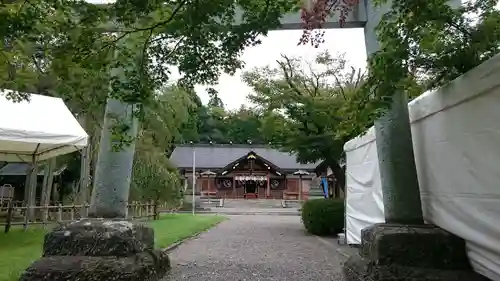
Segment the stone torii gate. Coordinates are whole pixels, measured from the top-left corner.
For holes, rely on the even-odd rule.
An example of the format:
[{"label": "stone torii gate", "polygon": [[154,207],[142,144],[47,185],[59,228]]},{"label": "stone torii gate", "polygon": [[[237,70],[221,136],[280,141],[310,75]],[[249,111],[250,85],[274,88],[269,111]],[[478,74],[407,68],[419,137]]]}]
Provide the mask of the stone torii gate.
[{"label": "stone torii gate", "polygon": [[[381,130],[385,133],[379,136],[380,149],[379,155],[387,155],[388,157],[381,157],[381,167],[382,181],[385,181],[384,187],[401,186],[406,188],[392,188],[390,194],[399,191],[395,196],[384,196],[387,200],[386,205],[387,222],[393,222],[422,221],[422,214],[420,210],[420,200],[414,200],[419,193],[417,179],[411,175],[403,178],[400,173],[390,173],[386,176],[383,172],[393,170],[393,164],[416,167],[412,156],[406,152],[412,152],[411,135],[408,130],[409,122],[404,115],[408,115],[405,99],[396,99],[395,112],[389,112],[386,116],[387,121],[382,123],[384,128],[388,128],[392,130]],[[108,214],[115,214],[119,216],[126,213],[125,204],[120,202],[128,202],[129,184],[127,180],[130,176],[132,170],[131,163],[134,155],[134,146],[129,146],[113,152],[105,159],[98,159],[100,165],[107,167],[106,171],[96,171],[90,214],[96,217],[109,217]],[[379,49],[375,29],[383,16],[391,7],[387,4],[377,8],[371,0],[327,0],[334,5],[332,9],[336,11],[327,17],[322,27],[327,29],[338,28],[364,28],[365,46],[368,57]],[[280,21],[281,25],[279,30],[301,30],[305,28],[301,12],[284,14]],[[118,116],[128,116],[133,107],[115,99],[108,99],[106,111]],[[242,10],[236,9],[234,24],[237,25],[241,23]],[[100,189],[106,189],[108,185],[121,186],[112,194]],[[108,125],[104,124],[102,136],[111,133]],[[129,163],[130,167],[124,168],[114,163]],[[110,150],[101,143],[100,152]],[[130,135],[136,135],[133,131],[136,126],[130,126]],[[398,155],[406,155],[401,158],[393,161]],[[398,140],[397,145],[392,145],[394,139]],[[393,138],[393,134],[397,134],[397,138]],[[394,114],[398,118],[391,118]],[[390,199],[397,198],[397,202]],[[393,126],[399,122],[399,126]]]},{"label": "stone torii gate", "polygon": [[[416,170],[414,161],[407,105],[405,95],[403,93],[394,95],[393,107],[376,123],[378,149],[386,219],[387,224],[378,225],[363,231],[360,255],[350,259],[344,267],[344,277],[348,280],[411,280],[396,273],[411,274],[418,271],[422,277],[436,274],[435,269],[440,269],[445,267],[449,269],[464,268],[465,250],[460,240],[435,227],[423,225],[418,182],[415,172],[406,175],[399,172],[398,167],[408,166]],[[154,232],[148,227],[123,220],[123,216],[126,212],[126,204],[110,204],[114,202],[127,202],[130,185],[128,179],[132,171],[127,165],[133,163],[134,147],[126,147],[121,151],[113,152],[103,161],[102,165],[110,168],[102,178],[103,182],[93,187],[92,210],[95,217],[103,217],[107,219],[91,219],[74,222],[54,230],[46,236],[44,246],[44,257],[33,264],[22,277],[23,281],[34,280],[44,280],[50,271],[51,277],[58,280],[73,280],[72,273],[79,272],[82,281],[111,279],[118,280],[144,279],[153,280],[165,271],[169,265],[165,252],[153,252]],[[351,7],[357,0],[331,0],[339,11],[327,18],[323,28],[364,28],[366,53],[368,57],[379,49],[375,30],[383,15],[390,10],[390,5],[375,7],[371,0],[363,0]],[[300,12],[282,16],[280,29],[304,29]],[[132,110],[132,106],[114,99],[109,99],[106,110],[124,115]],[[467,280],[478,280],[476,275],[461,270],[458,274],[469,274]],[[435,259],[436,244],[446,247],[438,247],[440,260]],[[106,190],[110,185],[117,188],[112,194]],[[116,214],[115,218],[106,216],[104,212]],[[118,167],[117,163],[125,163],[126,168]],[[349,10],[344,20],[342,10]],[[422,240],[425,243],[416,243],[412,247],[410,243]],[[443,275],[443,280],[462,280],[449,278]],[[237,11],[235,22],[237,26],[239,16]],[[414,226],[407,226],[408,222],[419,224]],[[96,268],[105,268],[105,270],[91,271]],[[435,268],[431,273],[424,268]],[[105,126],[103,131],[112,129]],[[453,0],[456,5],[461,0]],[[138,264],[138,257],[143,263]],[[427,239],[420,239],[424,235]],[[451,270],[456,274],[457,270]]]}]

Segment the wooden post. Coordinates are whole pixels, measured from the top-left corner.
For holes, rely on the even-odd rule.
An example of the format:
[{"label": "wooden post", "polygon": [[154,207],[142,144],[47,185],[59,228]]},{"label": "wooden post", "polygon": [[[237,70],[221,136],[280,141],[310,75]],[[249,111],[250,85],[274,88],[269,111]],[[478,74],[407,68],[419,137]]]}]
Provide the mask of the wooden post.
[{"label": "wooden post", "polygon": [[130,213],[130,205],[128,202],[127,204],[125,218],[127,220],[129,219]]},{"label": "wooden post", "polygon": [[62,204],[59,203],[57,209],[57,222],[59,222],[59,223],[63,221],[63,211]]},{"label": "wooden post", "polygon": [[153,220],[158,220],[159,218],[158,206],[158,202],[157,199],[154,203],[153,210],[154,213]]},{"label": "wooden post", "polygon": [[26,202],[22,205],[24,205],[22,209],[23,211],[24,209],[24,218],[23,229],[26,231],[28,227],[29,218],[28,213],[29,208],[28,205],[29,205],[28,202]]},{"label": "wooden post", "polygon": [[88,217],[89,205],[90,204],[86,203],[84,205],[84,218],[87,218]]},{"label": "wooden post", "polygon": [[75,220],[75,210],[76,208],[74,203],[73,205],[70,209],[70,219],[71,221]]},{"label": "wooden post", "polygon": [[288,180],[285,174],[284,179],[284,188],[282,192],[282,199],[286,199],[285,197],[285,193],[288,189]]},{"label": "wooden post", "polygon": [[135,213],[135,201],[131,201],[133,202],[130,202],[128,206],[129,206],[128,209],[130,212],[131,213],[127,216],[131,219],[134,219]]},{"label": "wooden post", "polygon": [[270,177],[270,174],[271,173],[267,172],[267,181],[266,194],[267,192],[266,197],[269,198],[271,197]]},{"label": "wooden post", "polygon": [[155,214],[155,201],[151,200],[150,201],[150,218],[153,218],[154,220]]},{"label": "wooden post", "polygon": [[8,233],[11,227],[12,216],[13,210],[13,204],[12,200],[9,200],[8,203],[8,208],[6,221],[5,228],[5,233]]},{"label": "wooden post", "polygon": [[302,175],[299,175],[299,191],[298,198],[300,204],[302,200]]},{"label": "wooden post", "polygon": [[233,191],[233,199],[237,198],[236,197],[236,187],[235,182],[236,184],[235,177],[233,174],[233,185],[232,183]]},{"label": "wooden post", "polygon": [[150,217],[154,217],[154,201],[150,200],[149,202],[150,214],[149,213]]},{"label": "wooden post", "polygon": [[130,219],[134,219],[136,215],[136,203],[135,201],[131,201],[128,206],[129,206],[128,209],[130,213],[128,216]]},{"label": "wooden post", "polygon": [[134,201],[134,213],[133,218],[136,219],[134,218],[139,218],[140,216],[140,209],[141,207],[139,203],[140,202]]},{"label": "wooden post", "polygon": [[44,229],[45,227],[48,222],[49,206],[44,204],[40,206],[42,211],[41,214],[42,212],[42,223]]}]

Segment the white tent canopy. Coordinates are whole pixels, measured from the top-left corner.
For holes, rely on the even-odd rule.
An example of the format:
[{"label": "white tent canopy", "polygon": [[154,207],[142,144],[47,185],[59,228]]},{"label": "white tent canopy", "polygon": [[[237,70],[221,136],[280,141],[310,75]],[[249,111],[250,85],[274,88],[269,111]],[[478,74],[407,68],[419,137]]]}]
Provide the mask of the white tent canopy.
[{"label": "white tent canopy", "polygon": [[14,102],[7,99],[7,95],[11,90],[2,90],[0,93],[0,161],[15,162],[25,162],[40,161],[79,150],[87,145],[88,138],[87,134],[64,103],[62,99],[34,94],[31,94],[29,101]]}]

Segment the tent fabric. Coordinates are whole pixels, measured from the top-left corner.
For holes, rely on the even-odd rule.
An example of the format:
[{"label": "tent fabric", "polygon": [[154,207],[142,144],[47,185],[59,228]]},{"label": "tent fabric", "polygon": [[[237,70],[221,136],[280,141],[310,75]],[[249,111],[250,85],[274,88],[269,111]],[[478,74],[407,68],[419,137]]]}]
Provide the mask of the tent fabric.
[{"label": "tent fabric", "polygon": [[381,223],[385,221],[383,199],[379,172],[378,161],[375,139],[375,131],[372,126],[366,134],[355,139],[345,144],[344,148],[346,155],[346,185],[347,189],[346,202],[346,239],[348,244],[361,244],[361,230],[375,223]]},{"label": "tent fabric", "polygon": [[82,148],[87,145],[88,136],[65,104],[62,99],[58,98],[34,94],[30,94],[30,101],[13,102],[7,98],[7,94],[12,91],[3,89],[0,93],[0,161],[15,162],[28,162],[45,160],[56,156],[73,152]]},{"label": "tent fabric", "polygon": [[[410,103],[409,108],[415,156],[425,221],[436,225],[464,239],[467,244],[467,253],[474,269],[492,280],[500,280],[500,171],[499,167],[500,151],[500,111],[497,107],[500,103],[500,81],[497,76],[500,71],[500,55],[497,55],[454,81],[439,91],[425,93]],[[367,133],[348,142],[344,146],[347,162],[346,230],[348,243],[359,244],[362,229],[375,223],[384,221],[381,189],[375,133],[373,127]]]}]

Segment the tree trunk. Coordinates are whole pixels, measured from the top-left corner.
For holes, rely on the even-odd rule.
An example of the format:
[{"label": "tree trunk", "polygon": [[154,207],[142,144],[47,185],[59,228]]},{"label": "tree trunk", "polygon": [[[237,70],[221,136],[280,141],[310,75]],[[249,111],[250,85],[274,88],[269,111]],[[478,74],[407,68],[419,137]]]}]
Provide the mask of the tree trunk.
[{"label": "tree trunk", "polygon": [[335,178],[335,184],[338,188],[344,192],[345,192],[346,181],[345,170],[339,165],[338,161],[334,160],[327,160],[328,167],[330,167]]}]

